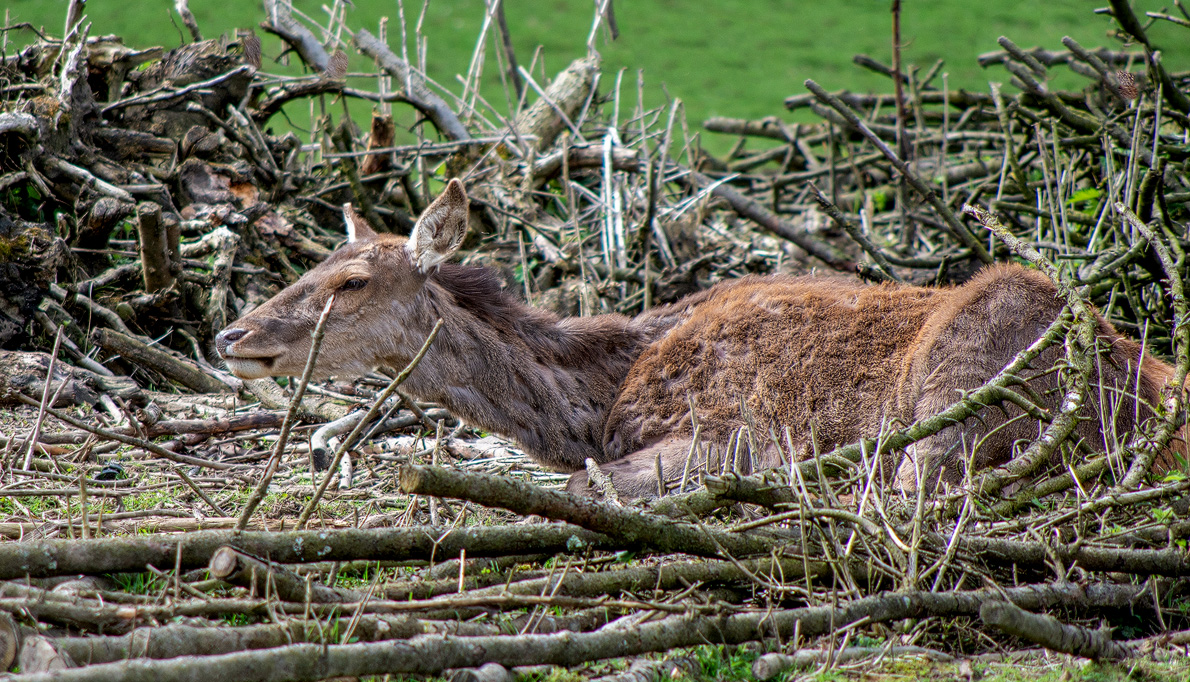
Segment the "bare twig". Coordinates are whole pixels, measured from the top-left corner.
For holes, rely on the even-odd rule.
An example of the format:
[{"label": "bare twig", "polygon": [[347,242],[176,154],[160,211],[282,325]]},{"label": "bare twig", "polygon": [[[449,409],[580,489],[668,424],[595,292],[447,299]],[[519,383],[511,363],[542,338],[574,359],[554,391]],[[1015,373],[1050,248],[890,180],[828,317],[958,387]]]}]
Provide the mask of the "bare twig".
[{"label": "bare twig", "polygon": [[381,408],[415,369],[419,365],[443,326],[443,320],[439,319],[429,333],[418,352],[376,398],[364,416],[340,444],[323,479],[311,500],[307,503],[297,521],[297,528],[303,528],[324,494],[343,456],[352,446],[364,427],[374,418]]},{"label": "bare twig", "polygon": [[299,406],[315,366],[325,333],[325,328],[336,298],[332,293],[325,304],[312,335],[311,345],[301,379],[295,390],[281,428],[280,433],[261,480],[248,499],[236,525],[236,530],[244,530],[256,508],[264,498],[285,448]]}]

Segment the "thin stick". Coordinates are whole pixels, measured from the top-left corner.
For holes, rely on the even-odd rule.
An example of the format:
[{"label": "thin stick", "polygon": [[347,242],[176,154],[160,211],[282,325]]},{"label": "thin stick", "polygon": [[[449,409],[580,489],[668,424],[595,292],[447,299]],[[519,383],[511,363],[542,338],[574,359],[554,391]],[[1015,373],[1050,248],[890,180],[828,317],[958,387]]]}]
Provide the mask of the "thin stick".
[{"label": "thin stick", "polygon": [[[164,459],[180,464],[217,469],[231,469],[234,465],[221,462],[216,462],[183,455],[166,450],[160,446],[145,440],[97,427],[47,405],[45,409],[46,413],[62,421],[78,428],[106,439],[115,440],[147,451]],[[41,405],[40,401],[21,394],[16,394],[14,398],[28,405],[36,407]]]},{"label": "thin stick", "polygon": [[282,424],[281,431],[265,472],[258,486],[254,489],[237,521],[235,529],[241,531],[246,528],[254,511],[263,499],[273,476],[277,469],[291,430],[295,417],[314,367],[325,333],[325,326],[336,297],[332,294],[325,305],[314,331],[311,346],[300,382],[295,391]]},{"label": "thin stick", "polygon": [[[171,452],[157,445],[144,440],[93,426],[66,413],[54,409],[44,405],[45,413],[71,425],[104,438],[118,441],[148,451],[165,459],[180,464],[221,469],[230,469],[233,465],[199,459]],[[195,482],[179,467],[172,470],[220,516],[226,516],[225,512],[199,488]],[[28,405],[41,407],[40,402],[22,394],[16,394],[15,398]]]},{"label": "thin stick", "polygon": [[520,73],[513,46],[512,41],[505,14],[503,0],[494,0],[494,12],[498,29],[500,34],[507,67],[507,77],[513,84],[518,102],[523,101],[525,85]]},{"label": "thin stick", "polygon": [[1132,226],[1144,235],[1153,246],[1169,279],[1169,288],[1173,298],[1174,315],[1172,335],[1177,359],[1175,368],[1165,388],[1172,396],[1164,414],[1157,434],[1151,440],[1142,433],[1128,446],[1138,451],[1117,489],[1124,490],[1136,487],[1148,471],[1159,452],[1166,447],[1178,426],[1178,419],[1182,409],[1185,392],[1184,386],[1190,366],[1190,306],[1187,302],[1182,279],[1168,245],[1159,237],[1158,233],[1143,222],[1123,202],[1116,202],[1116,208]]},{"label": "thin stick", "polygon": [[983,262],[989,264],[993,262],[992,256],[982,244],[967,228],[954,213],[937,195],[908,165],[905,160],[896,153],[863,122],[854,111],[837,97],[829,93],[811,79],[807,79],[804,84],[818,99],[827,104],[841,115],[879,150],[894,166],[901,175],[938,213],[951,235],[968,248]]},{"label": "thin stick", "polygon": [[[910,150],[905,132],[904,74],[902,70],[901,49],[901,0],[892,0],[891,8],[892,18],[892,63],[895,103],[896,141],[899,155],[903,159],[909,159]],[[898,184],[897,205],[902,229],[902,245],[909,250],[913,248],[916,237],[913,222],[908,219],[906,204],[907,194],[906,180],[903,174]],[[832,182],[832,192],[835,186]]]},{"label": "thin stick", "polygon": [[[37,416],[29,438],[28,447],[23,462],[22,469],[31,470],[32,457],[39,437],[47,406],[51,399],[50,389],[53,382],[53,375],[63,336],[61,325],[56,332],[54,344],[47,370],[46,379],[44,386]],[[65,379],[59,389],[66,384]]]},{"label": "thin stick", "polygon": [[[433,466],[438,466],[439,458],[443,440],[443,420],[439,419],[436,423],[435,428],[436,438],[435,443],[432,449],[431,462]],[[439,522],[438,511],[438,499],[432,496],[429,500],[429,507],[431,520],[431,524],[436,526]]]},{"label": "thin stick", "polygon": [[419,364],[427,352],[443,325],[443,319],[438,319],[419,351],[401,372],[397,375],[374,401],[365,415],[351,432],[340,444],[324,478],[312,498],[303,510],[296,524],[297,529],[303,529],[324,494],[336,469],[345,453],[365,426],[378,413],[380,409]]},{"label": "thin stick", "polygon": [[809,186],[821,208],[832,218],[835,223],[844,229],[847,233],[866,253],[870,255],[882,274],[891,281],[902,282],[901,278],[892,270],[892,266],[882,252],[863,234],[861,230],[844,215],[840,209],[823,194],[812,181]]}]

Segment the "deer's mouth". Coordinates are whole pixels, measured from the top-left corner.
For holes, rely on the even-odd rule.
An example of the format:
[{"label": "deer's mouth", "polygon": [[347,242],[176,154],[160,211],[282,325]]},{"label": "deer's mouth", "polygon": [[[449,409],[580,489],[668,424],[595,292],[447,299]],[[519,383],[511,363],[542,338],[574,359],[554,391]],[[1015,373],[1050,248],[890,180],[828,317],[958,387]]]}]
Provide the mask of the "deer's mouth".
[{"label": "deer's mouth", "polygon": [[271,376],[279,356],[249,357],[239,356],[232,354],[224,354],[223,358],[229,370],[236,376],[242,379],[257,379]]},{"label": "deer's mouth", "polygon": [[[253,343],[254,336],[253,331],[235,327],[230,327],[217,334],[214,347],[232,373],[241,379],[256,379],[271,376],[282,354],[280,348],[270,348],[267,344],[262,348],[260,343]],[[258,348],[251,348],[254,344]]]}]

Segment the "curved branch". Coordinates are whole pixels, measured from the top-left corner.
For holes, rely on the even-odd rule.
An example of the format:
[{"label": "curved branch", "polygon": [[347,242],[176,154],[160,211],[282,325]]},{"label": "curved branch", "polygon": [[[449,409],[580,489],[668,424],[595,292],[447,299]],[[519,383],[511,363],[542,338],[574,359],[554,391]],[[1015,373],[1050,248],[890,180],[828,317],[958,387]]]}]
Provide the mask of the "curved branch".
[{"label": "curved branch", "polygon": [[384,70],[403,84],[407,101],[425,115],[445,137],[453,141],[468,140],[470,136],[458,117],[445,101],[426,86],[420,75],[415,72],[406,61],[398,57],[380,40],[364,29],[360,29],[353,37],[353,43],[362,52],[373,59]]},{"label": "curved branch", "polygon": [[319,72],[325,71],[330,61],[330,56],[312,32],[294,18],[289,3],[273,0],[265,0],[265,7],[270,19],[260,24],[262,29],[281,38],[296,52],[308,66]]}]

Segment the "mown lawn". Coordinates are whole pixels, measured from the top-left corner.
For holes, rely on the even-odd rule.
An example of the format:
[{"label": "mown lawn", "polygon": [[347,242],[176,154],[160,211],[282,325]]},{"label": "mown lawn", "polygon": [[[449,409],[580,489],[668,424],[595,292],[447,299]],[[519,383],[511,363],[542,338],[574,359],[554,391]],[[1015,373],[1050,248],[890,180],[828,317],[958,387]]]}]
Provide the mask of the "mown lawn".
[{"label": "mown lawn", "polygon": [[[887,79],[852,65],[851,56],[862,52],[888,62],[891,23],[888,0],[835,3],[790,2],[779,0],[711,0],[696,3],[673,0],[622,0],[614,4],[621,33],[616,42],[597,39],[609,75],[624,67],[625,112],[636,103],[636,70],[644,71],[646,102],[652,107],[663,103],[667,93],[684,101],[692,126],[709,116],[757,117],[783,113],[782,98],[805,91],[801,83],[809,76],[830,89],[887,90]],[[974,60],[979,53],[997,49],[996,38],[1005,34],[1022,46],[1042,45],[1061,50],[1060,37],[1069,34],[1087,46],[1119,44],[1107,34],[1115,27],[1109,17],[1092,15],[1095,2],[1036,3],[1025,0],[934,0],[927,2],[905,0],[903,27],[904,59],[926,70],[939,58],[945,58],[951,85],[983,89],[989,79],[1007,80],[1002,69],[981,70]],[[520,62],[528,65],[538,44],[543,47],[544,72],[550,75],[584,52],[592,11],[591,1],[506,0],[507,16]],[[424,21],[430,76],[458,91],[456,74],[466,74],[483,19],[484,3],[479,0],[432,0]],[[94,22],[92,33],[119,34],[132,44],[176,46],[183,36],[170,0],[92,0],[86,7]],[[220,0],[191,0],[190,6],[207,37],[260,22],[264,14],[261,3]],[[30,21],[60,35],[65,3],[42,0],[9,0],[5,4],[10,21]],[[1151,29],[1151,37],[1164,51],[1165,62],[1175,71],[1190,69],[1190,30],[1161,21]],[[391,43],[399,45],[395,0],[354,0],[347,24],[375,29],[381,16],[389,15]],[[489,53],[483,93],[501,113],[507,113],[493,54]],[[295,0],[295,7],[324,22],[331,0]],[[411,32],[421,8],[420,2],[404,3]],[[1141,0],[1136,10],[1159,10],[1168,3]],[[268,41],[265,55],[277,55],[279,44]],[[1074,78],[1059,84],[1082,86]],[[352,68],[367,69],[361,58]]]}]

